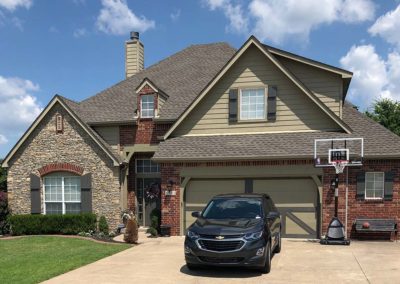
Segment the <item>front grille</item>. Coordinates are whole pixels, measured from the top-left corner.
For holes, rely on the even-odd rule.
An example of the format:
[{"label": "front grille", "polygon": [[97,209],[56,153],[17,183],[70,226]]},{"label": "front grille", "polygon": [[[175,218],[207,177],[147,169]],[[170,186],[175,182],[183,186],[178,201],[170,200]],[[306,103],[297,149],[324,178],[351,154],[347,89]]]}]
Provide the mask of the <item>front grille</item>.
[{"label": "front grille", "polygon": [[198,241],[201,247],[201,248],[212,251],[216,251],[220,252],[238,250],[243,247],[244,241],[240,240],[225,241],[211,240],[206,240],[202,239]]},{"label": "front grille", "polygon": [[240,238],[244,236],[244,234],[228,235],[212,235],[204,234],[200,234],[201,239],[202,238],[211,239],[216,239],[216,238],[221,236],[225,238],[223,239],[235,239]]},{"label": "front grille", "polygon": [[242,257],[233,257],[229,258],[223,257],[208,257],[203,256],[199,257],[201,261],[208,263],[223,264],[229,264],[238,263],[244,260],[244,258]]}]

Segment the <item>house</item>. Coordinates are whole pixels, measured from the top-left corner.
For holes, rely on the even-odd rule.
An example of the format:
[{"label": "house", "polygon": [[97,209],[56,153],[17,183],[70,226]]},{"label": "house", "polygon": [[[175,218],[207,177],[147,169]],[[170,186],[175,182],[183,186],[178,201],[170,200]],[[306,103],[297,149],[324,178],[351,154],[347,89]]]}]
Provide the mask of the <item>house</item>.
[{"label": "house", "polygon": [[[363,166],[349,167],[346,175],[340,175],[338,212],[342,221],[347,220],[347,231],[353,235],[352,224],[357,217],[386,218],[400,219],[400,138],[366,117],[345,100],[352,76],[351,72],[306,58],[263,44],[252,36],[237,50],[225,43],[193,45],[149,67],[144,70],[144,45],[140,42],[138,33],[131,33],[131,39],[126,42],[126,79],[95,95],[77,103],[56,94],[3,161],[3,167],[8,167],[8,189],[10,206],[15,214],[60,214],[78,212],[94,212],[107,218],[111,228],[116,228],[121,221],[120,212],[127,209],[135,211],[142,226],[149,226],[151,212],[156,208],[160,208],[162,224],[170,225],[172,235],[182,235],[193,220],[191,212],[202,209],[211,197],[219,193],[262,192],[271,194],[282,214],[283,236],[317,238],[326,233],[328,224],[334,213],[334,194],[331,184],[336,172],[332,167],[314,167],[313,142],[318,138],[349,138],[362,137],[364,141]],[[348,183],[347,207],[345,191]]]}]

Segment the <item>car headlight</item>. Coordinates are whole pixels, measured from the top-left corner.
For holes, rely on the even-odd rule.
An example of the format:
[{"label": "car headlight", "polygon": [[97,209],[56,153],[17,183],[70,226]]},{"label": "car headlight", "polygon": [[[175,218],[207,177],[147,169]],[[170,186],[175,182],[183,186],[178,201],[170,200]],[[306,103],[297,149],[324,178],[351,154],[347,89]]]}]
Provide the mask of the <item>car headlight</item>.
[{"label": "car headlight", "polygon": [[196,233],[192,231],[188,230],[187,232],[187,236],[191,239],[195,239],[199,238],[199,235]]},{"label": "car headlight", "polygon": [[260,239],[263,235],[263,231],[258,231],[260,232],[250,233],[249,233],[244,236],[245,239],[249,241],[256,240]]}]

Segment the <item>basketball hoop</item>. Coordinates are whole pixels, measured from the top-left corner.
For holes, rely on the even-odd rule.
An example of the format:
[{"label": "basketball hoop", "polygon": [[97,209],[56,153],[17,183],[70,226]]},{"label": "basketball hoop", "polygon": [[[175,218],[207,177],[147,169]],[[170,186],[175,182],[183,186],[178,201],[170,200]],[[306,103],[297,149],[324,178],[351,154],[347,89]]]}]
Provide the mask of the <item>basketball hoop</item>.
[{"label": "basketball hoop", "polygon": [[331,161],[332,166],[335,168],[336,174],[340,174],[343,173],[344,169],[348,164],[348,160],[338,160],[334,161]]}]

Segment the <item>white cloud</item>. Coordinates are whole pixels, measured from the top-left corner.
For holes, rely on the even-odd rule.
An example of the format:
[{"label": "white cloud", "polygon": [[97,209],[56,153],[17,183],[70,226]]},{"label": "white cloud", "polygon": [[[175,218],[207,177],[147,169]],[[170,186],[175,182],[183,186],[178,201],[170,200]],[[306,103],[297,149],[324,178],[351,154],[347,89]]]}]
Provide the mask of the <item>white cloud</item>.
[{"label": "white cloud", "polygon": [[0,76],[0,140],[4,143],[11,138],[15,139],[20,135],[39,114],[42,109],[37,101],[36,97],[32,95],[33,92],[37,92],[39,90],[39,86],[31,81],[13,77],[9,78]]},{"label": "white cloud", "polygon": [[234,3],[230,0],[205,0],[204,3],[208,6],[210,10],[214,11],[214,10],[218,9],[222,10],[225,16],[229,20],[229,24],[227,27],[227,31],[233,32],[241,34],[247,34],[249,29],[248,30],[249,20],[247,16],[246,16],[242,6],[240,3]]},{"label": "white cloud", "polygon": [[9,143],[8,142],[8,140],[5,136],[0,134],[0,145],[3,144]]},{"label": "white cloud", "polygon": [[170,17],[173,22],[177,22],[179,19],[181,14],[181,10],[179,9],[177,9],[173,11],[170,15]]},{"label": "white cloud", "polygon": [[369,33],[375,36],[379,35],[380,36],[390,43],[395,44],[400,48],[400,4],[396,9],[388,12],[382,16],[378,18],[374,24],[368,29]]},{"label": "white cloud", "polygon": [[147,19],[143,16],[137,17],[133,12],[128,6],[126,0],[102,0],[102,8],[96,22],[97,29],[107,34],[120,35],[128,34],[131,30],[142,32],[155,27],[155,22]]},{"label": "white cloud", "polygon": [[12,24],[21,31],[23,31],[23,21],[17,17],[13,17],[11,20]]},{"label": "white cloud", "polygon": [[[213,11],[219,9],[223,11],[225,16],[228,20],[230,30],[240,33],[246,33],[248,29],[261,40],[269,40],[276,43],[280,43],[289,38],[293,38],[297,40],[307,41],[311,31],[324,24],[330,24],[334,22],[353,23],[361,22],[374,19],[375,6],[371,0],[263,0],[251,0],[250,2],[234,0],[204,0],[209,9]],[[245,3],[250,3],[245,7]]]},{"label": "white cloud", "polygon": [[33,2],[32,0],[0,0],[0,7],[1,7],[12,12],[18,8],[18,7],[22,7],[28,9],[32,6]]},{"label": "white cloud", "polygon": [[359,46],[352,46],[348,53],[340,59],[340,63],[344,68],[348,69],[354,73],[351,88],[348,95],[348,99],[363,109],[367,109],[376,100],[382,98],[388,98],[396,100],[400,100],[400,54],[396,52],[391,52],[386,60],[377,54],[373,45],[361,45]]},{"label": "white cloud", "polygon": [[52,33],[59,33],[59,30],[54,26],[50,26],[49,28],[49,32]]},{"label": "white cloud", "polygon": [[87,30],[84,28],[79,28],[75,30],[74,29],[73,35],[75,38],[79,38],[84,36],[87,35]]}]

